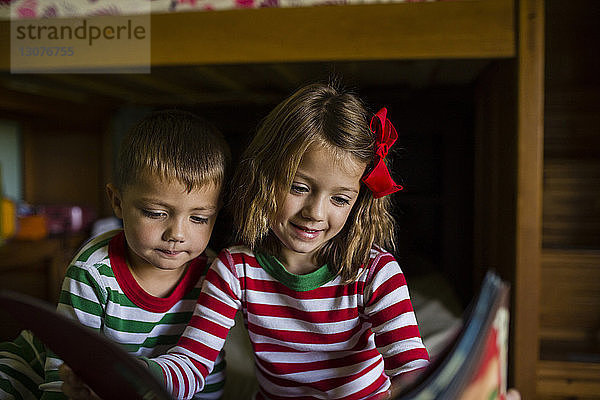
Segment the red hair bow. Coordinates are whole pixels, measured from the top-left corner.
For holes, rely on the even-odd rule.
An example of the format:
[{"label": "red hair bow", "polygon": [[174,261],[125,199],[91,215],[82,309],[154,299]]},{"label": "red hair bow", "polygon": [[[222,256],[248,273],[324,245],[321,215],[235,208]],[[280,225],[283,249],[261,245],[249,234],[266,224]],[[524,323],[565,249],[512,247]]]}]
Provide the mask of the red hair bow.
[{"label": "red hair bow", "polygon": [[373,193],[374,198],[379,198],[403,189],[401,185],[396,184],[391,177],[387,167],[384,161],[389,149],[398,138],[397,132],[392,124],[386,117],[388,110],[384,107],[377,112],[371,120],[370,125],[371,131],[376,134],[376,144],[374,165],[373,169],[363,176],[362,180],[365,184]]}]

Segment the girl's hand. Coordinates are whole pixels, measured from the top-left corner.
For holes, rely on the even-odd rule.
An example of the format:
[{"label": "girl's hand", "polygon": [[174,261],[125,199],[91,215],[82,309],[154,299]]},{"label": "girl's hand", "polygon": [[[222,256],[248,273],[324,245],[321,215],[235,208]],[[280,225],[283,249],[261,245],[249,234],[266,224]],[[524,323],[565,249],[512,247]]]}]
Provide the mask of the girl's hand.
[{"label": "girl's hand", "polygon": [[64,362],[59,368],[59,375],[63,381],[62,390],[65,395],[70,399],[75,400],[102,400],[93,391],[93,390],[86,385]]}]

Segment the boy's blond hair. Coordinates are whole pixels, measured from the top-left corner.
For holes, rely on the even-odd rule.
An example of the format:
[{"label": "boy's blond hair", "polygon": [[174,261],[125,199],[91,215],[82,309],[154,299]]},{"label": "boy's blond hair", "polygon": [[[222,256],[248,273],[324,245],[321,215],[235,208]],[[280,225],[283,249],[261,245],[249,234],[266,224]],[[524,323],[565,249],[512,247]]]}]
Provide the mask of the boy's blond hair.
[{"label": "boy's blond hair", "polygon": [[[368,115],[362,103],[356,96],[325,84],[312,84],[299,90],[279,104],[264,120],[243,156],[233,180],[231,207],[237,229],[238,239],[254,250],[264,251],[276,255],[281,245],[270,231],[278,209],[283,203],[304,153],[312,145],[318,145],[330,150],[335,160],[341,162],[350,157],[371,167],[374,159],[375,137],[369,128]],[[318,250],[316,262],[320,265],[329,264],[347,282],[357,279],[362,270],[360,266],[368,262],[371,247],[376,243],[389,249],[394,249],[394,220],[389,210],[391,206],[389,197],[375,199],[367,187],[361,183],[360,193],[342,231]]]},{"label": "boy's blond hair", "polygon": [[209,122],[189,112],[178,110],[166,110],[153,112],[133,127],[123,141],[120,148],[116,173],[116,185],[122,190],[128,185],[138,180],[144,174],[151,174],[163,180],[176,180],[186,187],[188,193],[210,183],[220,188],[226,178],[230,161],[230,150],[221,133]]}]

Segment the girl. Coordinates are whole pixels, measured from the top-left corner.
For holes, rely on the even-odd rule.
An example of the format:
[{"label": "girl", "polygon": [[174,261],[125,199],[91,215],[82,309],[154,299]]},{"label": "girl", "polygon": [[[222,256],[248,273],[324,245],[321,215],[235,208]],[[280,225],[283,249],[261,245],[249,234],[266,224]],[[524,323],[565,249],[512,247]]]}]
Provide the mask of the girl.
[{"label": "girl", "polygon": [[188,398],[201,389],[223,345],[238,309],[242,310],[255,354],[256,373],[259,385],[258,399],[357,399],[386,397],[393,378],[428,365],[428,354],[422,342],[402,271],[393,256],[383,249],[394,246],[394,226],[387,195],[401,189],[390,177],[383,159],[397,135],[383,108],[368,124],[367,113],[358,98],[327,85],[315,84],[301,89],[280,104],[267,116],[244,155],[235,177],[231,204],[241,244],[222,250],[209,271],[193,317],[177,345],[165,355],[149,361],[150,367],[161,373],[170,391],[179,398]]}]

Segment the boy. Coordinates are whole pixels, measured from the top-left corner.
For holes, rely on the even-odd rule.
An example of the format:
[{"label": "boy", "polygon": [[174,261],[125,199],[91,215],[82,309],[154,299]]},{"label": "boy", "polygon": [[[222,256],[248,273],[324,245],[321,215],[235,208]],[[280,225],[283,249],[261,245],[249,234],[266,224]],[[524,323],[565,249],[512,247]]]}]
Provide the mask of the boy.
[{"label": "boy", "polygon": [[[73,260],[66,273],[58,306],[59,312],[69,315],[123,346],[136,357],[152,357],[163,353],[177,342],[192,314],[206,270],[210,264],[205,252],[221,203],[221,191],[230,157],[228,147],[217,130],[194,115],[180,111],[164,111],[151,114],[134,127],[121,146],[116,181],[107,185],[107,192],[115,215],[123,220],[123,230],[104,233],[86,243]],[[43,399],[62,398],[58,368],[63,363],[48,351],[45,363],[45,383],[40,386]],[[224,361],[220,355],[220,365],[212,376],[212,385],[195,397],[209,399],[221,397],[224,385]],[[24,332],[14,343],[40,349],[31,336]],[[11,381],[18,387],[20,374],[6,380],[0,368],[0,398],[12,398],[2,396],[2,388]],[[29,362],[33,358],[25,353],[24,359]],[[34,386],[31,396],[39,397]]]}]

